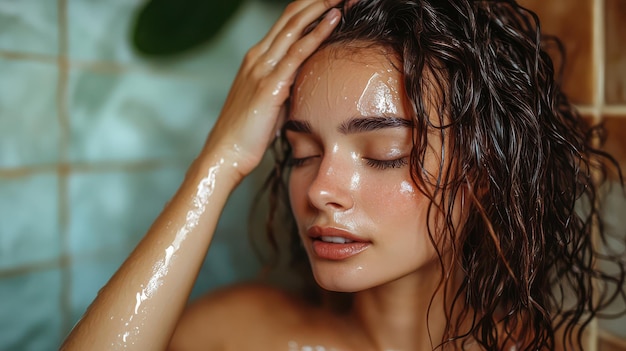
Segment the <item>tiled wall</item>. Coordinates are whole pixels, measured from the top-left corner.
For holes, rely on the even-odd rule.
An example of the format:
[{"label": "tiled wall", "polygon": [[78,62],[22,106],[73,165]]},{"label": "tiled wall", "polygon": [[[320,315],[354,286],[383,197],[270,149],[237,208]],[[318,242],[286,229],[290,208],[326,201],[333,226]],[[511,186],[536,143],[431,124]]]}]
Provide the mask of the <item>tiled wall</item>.
[{"label": "tiled wall", "polygon": [[[626,0],[520,0],[521,3],[537,12],[541,19],[544,32],[557,35],[563,40],[567,53],[564,80],[565,89],[571,99],[586,117],[605,124],[609,136],[604,148],[613,154],[620,163],[622,171],[626,171]],[[626,317],[616,320],[601,320],[591,328],[591,348],[603,351],[616,350],[626,350]],[[603,200],[606,229],[612,233],[622,237],[626,236],[626,197],[624,191],[614,183],[608,188]],[[615,306],[615,310],[623,310],[625,306]],[[595,343],[596,336],[601,338]]]},{"label": "tiled wall", "polygon": [[[129,46],[127,38],[132,15],[140,0],[0,0],[0,349],[5,350],[53,350],[145,231],[182,179],[187,166],[201,146],[215,118],[243,54],[264,33],[278,14],[278,9],[250,0],[217,41],[180,59],[154,63],[137,56]],[[585,115],[605,121],[611,135],[606,145],[626,169],[626,28],[626,0],[522,0],[541,14],[546,31],[563,37],[569,53],[566,89]],[[247,245],[245,219],[251,192],[259,178],[252,178],[242,185],[229,204],[193,294],[215,286],[254,275],[257,265]],[[626,200],[615,187],[606,198],[606,214],[610,229],[617,233],[626,233]],[[626,338],[625,320],[602,324],[600,335],[614,334]],[[608,350],[608,342],[600,350]]]},{"label": "tiled wall", "polygon": [[[243,55],[266,31],[280,13],[280,8],[251,0],[239,10],[237,16],[214,42],[179,59],[157,62],[147,60],[134,53],[127,39],[134,12],[141,0],[0,0],[0,350],[53,350],[141,237],[180,183],[189,164],[201,147],[218,113]],[[254,276],[259,266],[248,244],[246,223],[250,199],[261,177],[257,175],[243,183],[229,203],[194,291],[194,296],[215,286]]]}]

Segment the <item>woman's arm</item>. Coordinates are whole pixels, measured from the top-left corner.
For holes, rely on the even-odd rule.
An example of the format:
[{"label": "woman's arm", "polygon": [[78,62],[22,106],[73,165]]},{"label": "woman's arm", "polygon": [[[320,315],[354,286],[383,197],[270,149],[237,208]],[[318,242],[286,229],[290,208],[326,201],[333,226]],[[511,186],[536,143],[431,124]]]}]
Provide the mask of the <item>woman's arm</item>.
[{"label": "woman's arm", "polygon": [[98,295],[83,317],[64,342],[61,350],[165,350],[185,305],[211,241],[219,217],[228,197],[241,180],[257,166],[281,122],[279,117],[297,69],[308,56],[312,54],[337,24],[340,15],[337,9],[330,10],[325,19],[309,34],[301,36],[304,28],[340,1],[336,0],[297,0],[290,4],[267,35],[248,52],[232,87],[219,118],[200,154],[190,168],[181,186],[132,253]]}]

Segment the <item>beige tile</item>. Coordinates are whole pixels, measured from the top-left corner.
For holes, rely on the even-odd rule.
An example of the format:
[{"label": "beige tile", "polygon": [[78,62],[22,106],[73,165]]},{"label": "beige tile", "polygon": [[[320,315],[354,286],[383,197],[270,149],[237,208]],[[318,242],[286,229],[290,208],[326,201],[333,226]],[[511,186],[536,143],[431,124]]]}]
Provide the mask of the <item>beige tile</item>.
[{"label": "beige tile", "polygon": [[[566,63],[563,82],[565,91],[572,102],[579,104],[589,104],[593,102],[596,72],[593,60],[593,0],[519,0],[520,4],[538,13],[544,34],[555,35],[561,39],[566,49]],[[560,62],[552,53],[557,50],[549,50],[556,63]]]},{"label": "beige tile", "polygon": [[601,339],[600,338],[598,347],[599,346],[598,350],[605,351],[622,351],[626,350],[626,340],[619,339],[615,338],[616,339]]},{"label": "beige tile", "polygon": [[626,20],[626,0],[606,0],[605,6],[606,22],[605,20],[606,55],[605,96],[606,102],[610,104],[617,103],[622,104],[626,103],[626,26],[624,23]]}]

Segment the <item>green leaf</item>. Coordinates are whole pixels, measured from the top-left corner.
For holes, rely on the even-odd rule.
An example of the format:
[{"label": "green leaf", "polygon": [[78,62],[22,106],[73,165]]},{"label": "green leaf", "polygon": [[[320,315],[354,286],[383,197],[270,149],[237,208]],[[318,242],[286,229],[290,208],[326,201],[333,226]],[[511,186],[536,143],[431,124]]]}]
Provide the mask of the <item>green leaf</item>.
[{"label": "green leaf", "polygon": [[138,12],[132,33],[133,46],[142,54],[150,56],[172,56],[189,50],[209,41],[217,35],[222,28],[245,0],[149,0]]}]

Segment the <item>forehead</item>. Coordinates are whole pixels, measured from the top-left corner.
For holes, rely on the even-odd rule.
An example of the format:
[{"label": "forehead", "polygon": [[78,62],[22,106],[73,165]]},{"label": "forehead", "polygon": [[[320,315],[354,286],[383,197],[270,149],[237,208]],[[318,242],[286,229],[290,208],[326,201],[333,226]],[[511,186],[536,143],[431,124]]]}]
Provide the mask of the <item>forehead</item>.
[{"label": "forehead", "polygon": [[[308,112],[329,109],[356,109],[360,114],[387,115],[399,115],[398,106],[403,104],[403,99],[402,75],[399,70],[400,65],[396,55],[381,47],[340,47],[336,45],[320,49],[303,64],[295,80],[292,95],[292,112]],[[339,113],[348,111],[334,111]]]},{"label": "forehead", "polygon": [[339,44],[332,44],[324,47],[315,52],[303,65],[314,64],[319,65],[323,63],[333,66],[349,65],[362,66],[369,66],[388,69],[397,69],[399,61],[398,55],[389,49],[379,45],[367,46],[365,44],[354,43],[345,45]]},{"label": "forehead", "polygon": [[300,85],[312,79],[317,79],[321,76],[327,76],[331,74],[336,77],[347,78],[357,78],[368,77],[375,73],[379,74],[383,73],[390,76],[400,76],[399,66],[400,68],[399,60],[395,54],[389,50],[380,46],[366,47],[351,45],[343,47],[335,44],[323,48],[314,53],[301,67],[296,78],[296,84]]}]

